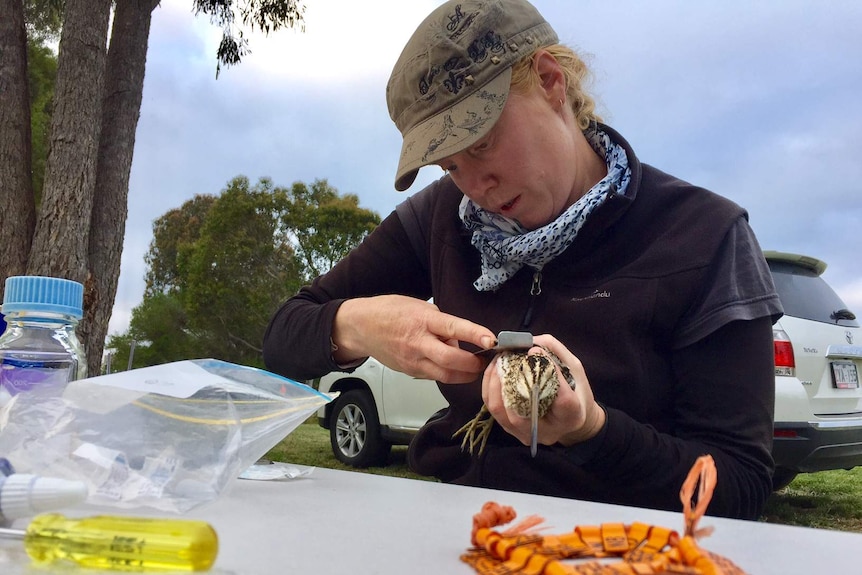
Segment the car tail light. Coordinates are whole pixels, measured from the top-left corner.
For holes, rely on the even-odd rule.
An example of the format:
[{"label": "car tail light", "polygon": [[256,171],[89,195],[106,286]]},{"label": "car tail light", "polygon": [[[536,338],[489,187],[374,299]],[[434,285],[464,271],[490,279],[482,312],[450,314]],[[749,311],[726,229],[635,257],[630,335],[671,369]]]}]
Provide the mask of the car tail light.
[{"label": "car tail light", "polygon": [[792,345],[788,336],[782,329],[773,329],[775,373],[776,376],[795,376],[795,359]]}]

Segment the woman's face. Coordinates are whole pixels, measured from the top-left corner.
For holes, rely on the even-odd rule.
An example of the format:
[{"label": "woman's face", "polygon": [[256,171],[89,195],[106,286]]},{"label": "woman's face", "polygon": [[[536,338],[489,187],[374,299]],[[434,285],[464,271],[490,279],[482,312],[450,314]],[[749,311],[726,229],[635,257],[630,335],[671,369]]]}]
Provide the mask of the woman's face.
[{"label": "woman's face", "polygon": [[551,222],[588,190],[594,182],[587,183],[586,165],[589,160],[578,158],[578,154],[592,154],[592,161],[598,158],[586,142],[583,135],[574,123],[571,113],[566,115],[563,102],[554,99],[540,86],[526,93],[511,93],[498,121],[488,134],[469,148],[439,161],[438,165],[448,171],[453,181],[468,198],[484,209],[518,221],[529,230],[537,229]]}]

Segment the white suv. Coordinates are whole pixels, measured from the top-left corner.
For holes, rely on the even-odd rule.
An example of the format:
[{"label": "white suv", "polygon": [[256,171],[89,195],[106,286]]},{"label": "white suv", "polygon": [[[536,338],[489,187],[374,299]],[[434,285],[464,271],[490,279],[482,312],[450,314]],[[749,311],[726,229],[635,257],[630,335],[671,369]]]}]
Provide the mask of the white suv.
[{"label": "white suv", "polygon": [[[776,391],[774,447],[776,470],[773,482],[775,490],[785,486],[799,473],[833,469],[851,468],[862,464],[862,389],[858,380],[862,367],[862,331],[854,315],[821,277],[827,265],[819,260],[801,255],[765,251],[785,313],[774,329]],[[330,430],[331,445],[337,460],[358,467],[384,464],[392,444],[407,444],[422,424],[447,405],[433,381],[417,379],[393,371],[371,358],[352,373],[333,372],[320,379],[320,391],[341,391],[341,397],[319,409],[318,419],[321,426]]]},{"label": "white suv", "polygon": [[357,467],[364,467],[385,464],[392,445],[407,445],[418,430],[431,416],[449,405],[439,391],[436,381],[413,378],[403,373],[391,370],[372,357],[367,360],[352,373],[332,372],[319,380],[319,391],[328,392],[340,391],[339,397],[319,409],[318,420],[322,427],[329,429],[332,449],[336,458],[343,463]]},{"label": "white suv", "polygon": [[859,377],[862,372],[862,331],[855,315],[821,277],[827,265],[820,260],[800,255],[769,251],[765,254],[786,314],[774,326],[776,396],[773,456],[777,464],[772,486],[776,489],[786,486],[798,473],[835,469],[849,469],[862,464],[862,392]]}]

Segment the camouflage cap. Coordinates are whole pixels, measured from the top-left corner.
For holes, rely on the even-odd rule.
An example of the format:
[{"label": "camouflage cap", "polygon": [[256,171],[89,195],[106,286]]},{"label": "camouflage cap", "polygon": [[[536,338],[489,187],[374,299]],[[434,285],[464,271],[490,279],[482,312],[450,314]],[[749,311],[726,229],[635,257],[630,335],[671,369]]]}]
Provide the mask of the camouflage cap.
[{"label": "camouflage cap", "polygon": [[408,42],[395,65],[387,85],[387,103],[390,115],[404,138],[394,187],[401,192],[413,183],[420,168],[465,149],[485,135],[499,118],[509,93],[512,65],[535,50],[558,42],[557,34],[536,9],[527,0],[451,0],[437,8],[421,23]]}]

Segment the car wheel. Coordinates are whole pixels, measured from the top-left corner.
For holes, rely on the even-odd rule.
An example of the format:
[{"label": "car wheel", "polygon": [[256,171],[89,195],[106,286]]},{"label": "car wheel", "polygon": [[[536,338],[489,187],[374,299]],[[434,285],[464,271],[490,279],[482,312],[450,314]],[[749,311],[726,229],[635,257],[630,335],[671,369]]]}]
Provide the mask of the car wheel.
[{"label": "car wheel", "polygon": [[373,399],[369,392],[359,390],[352,390],[341,394],[334,404],[330,434],[331,447],[337,460],[355,467],[365,467],[385,464],[392,445],[382,439],[379,420]]},{"label": "car wheel", "polygon": [[779,467],[775,469],[773,476],[773,491],[778,491],[786,487],[795,479],[798,474],[796,471]]}]

